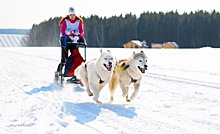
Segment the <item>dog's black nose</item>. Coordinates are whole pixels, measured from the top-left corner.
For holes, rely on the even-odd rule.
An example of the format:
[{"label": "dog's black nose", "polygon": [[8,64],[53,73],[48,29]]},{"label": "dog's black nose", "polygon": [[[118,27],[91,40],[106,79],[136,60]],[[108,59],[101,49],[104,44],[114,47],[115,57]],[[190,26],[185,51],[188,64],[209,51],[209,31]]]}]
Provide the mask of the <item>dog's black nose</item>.
[{"label": "dog's black nose", "polygon": [[109,65],[112,65],[112,62],[109,62]]},{"label": "dog's black nose", "polygon": [[149,66],[145,65],[143,66],[146,68]]}]

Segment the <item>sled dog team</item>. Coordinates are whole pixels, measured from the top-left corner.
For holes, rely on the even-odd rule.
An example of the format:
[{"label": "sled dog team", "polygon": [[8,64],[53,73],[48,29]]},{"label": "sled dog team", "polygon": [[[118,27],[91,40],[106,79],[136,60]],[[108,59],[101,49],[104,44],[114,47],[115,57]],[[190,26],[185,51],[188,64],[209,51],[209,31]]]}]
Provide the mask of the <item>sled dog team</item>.
[{"label": "sled dog team", "polygon": [[[76,68],[75,73],[77,78],[81,80],[85,87],[88,94],[88,96],[93,96],[93,100],[97,103],[101,103],[100,99],[99,101],[99,96],[101,91],[106,84],[109,84],[110,96],[110,100],[113,101],[114,99],[114,94],[115,90],[119,84],[122,91],[122,96],[126,98],[126,102],[127,101],[133,100],[137,95],[141,84],[142,77],[145,72],[147,69],[147,62],[148,58],[147,57],[143,51],[141,51],[138,53],[133,52],[133,53],[128,59],[122,60],[117,60],[115,56],[108,50],[104,53],[101,48],[100,54],[101,53],[99,57],[97,59],[93,59],[81,64],[81,65]],[[134,90],[130,97],[128,97],[129,87],[132,83],[134,87]]]}]

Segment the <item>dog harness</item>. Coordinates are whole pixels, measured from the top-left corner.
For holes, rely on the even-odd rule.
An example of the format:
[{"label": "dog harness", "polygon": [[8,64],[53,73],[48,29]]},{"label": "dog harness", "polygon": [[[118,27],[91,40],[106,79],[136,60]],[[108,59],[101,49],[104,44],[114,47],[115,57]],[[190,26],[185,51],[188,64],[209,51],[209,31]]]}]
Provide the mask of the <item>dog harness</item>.
[{"label": "dog harness", "polygon": [[[130,66],[125,64],[125,62],[122,65],[121,67],[117,67],[115,68],[116,71],[120,71],[121,72],[125,70]],[[126,65],[126,66],[125,66]]]},{"label": "dog harness", "polygon": [[[121,72],[127,69],[128,67],[129,69],[129,65],[126,65],[125,62],[119,67],[116,67],[115,70]],[[129,83],[134,83],[138,80],[132,78],[130,75],[129,75],[131,79],[131,82]]]}]

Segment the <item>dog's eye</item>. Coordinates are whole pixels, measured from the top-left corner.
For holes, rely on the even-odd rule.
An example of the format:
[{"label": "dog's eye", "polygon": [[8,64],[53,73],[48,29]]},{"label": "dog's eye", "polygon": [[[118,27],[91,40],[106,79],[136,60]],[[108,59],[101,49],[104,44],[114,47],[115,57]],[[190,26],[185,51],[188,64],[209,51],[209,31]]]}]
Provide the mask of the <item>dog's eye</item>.
[{"label": "dog's eye", "polygon": [[147,63],[147,60],[146,61]]},{"label": "dog's eye", "polygon": [[113,60],[113,58],[110,59]]},{"label": "dog's eye", "polygon": [[139,62],[142,62],[142,60],[139,60]]},{"label": "dog's eye", "polygon": [[104,60],[107,60],[107,58],[104,58]]}]

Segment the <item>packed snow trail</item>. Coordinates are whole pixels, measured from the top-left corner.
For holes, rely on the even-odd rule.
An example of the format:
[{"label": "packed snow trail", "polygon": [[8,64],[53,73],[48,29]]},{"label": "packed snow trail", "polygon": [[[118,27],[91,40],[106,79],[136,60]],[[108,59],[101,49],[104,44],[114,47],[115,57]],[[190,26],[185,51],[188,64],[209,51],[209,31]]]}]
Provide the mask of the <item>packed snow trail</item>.
[{"label": "packed snow trail", "polygon": [[[15,133],[72,133],[72,132],[101,134],[110,133],[116,134],[120,133],[133,134],[133,133],[140,134],[158,134],[210,134],[208,133],[216,134],[220,133],[220,99],[219,81],[215,81],[215,78],[219,78],[219,67],[215,64],[215,60],[209,60],[203,69],[201,66],[205,63],[197,61],[198,68],[191,64],[195,60],[188,58],[192,55],[196,58],[200,58],[203,54],[203,60],[219,57],[220,49],[196,50],[157,50],[143,49],[149,58],[148,70],[144,76],[137,99],[129,103],[124,100],[126,99],[121,97],[122,93],[119,87],[116,90],[114,102],[110,102],[110,96],[107,85],[100,94],[100,99],[104,104],[96,104],[87,94],[84,87],[74,86],[70,84],[59,85],[53,84],[53,80],[54,72],[59,62],[60,52],[60,48],[51,47],[37,48],[0,48],[0,67],[1,71],[0,76],[0,101],[1,105],[0,114],[0,133],[8,134]],[[129,56],[134,51],[140,51],[140,49],[109,49],[120,59],[124,59]],[[100,49],[87,48],[87,59],[98,57]],[[197,52],[197,56],[192,54]],[[187,82],[185,79],[191,79]],[[200,75],[197,79],[196,75]]]}]

